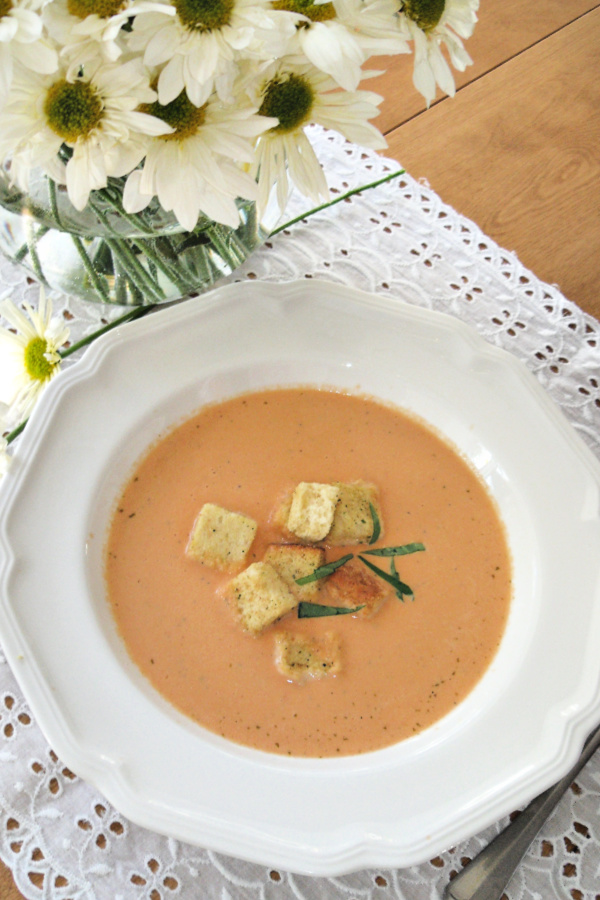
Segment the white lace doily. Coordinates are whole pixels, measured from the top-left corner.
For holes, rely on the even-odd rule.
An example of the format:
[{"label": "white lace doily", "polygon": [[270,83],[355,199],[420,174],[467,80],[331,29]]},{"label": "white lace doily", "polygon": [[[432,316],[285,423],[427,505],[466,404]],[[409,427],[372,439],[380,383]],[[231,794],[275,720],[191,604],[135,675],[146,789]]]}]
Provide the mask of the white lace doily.
[{"label": "white lace doily", "polygon": [[[498,247],[470,221],[461,217],[427,187],[404,175],[302,221],[272,239],[226,281],[249,279],[282,281],[305,278],[322,278],[450,313],[474,325],[486,339],[515,354],[530,368],[595,453],[600,457],[600,324],[562,296],[557,288],[542,283],[511,253]],[[158,836],[126,821],[101,795],[67,769],[50,749],[31,715],[6,660],[0,659],[0,856],[12,869],[22,895],[43,900],[318,900],[429,900],[440,897],[450,876],[483,847],[505,822],[417,867],[399,870],[369,870],[336,879],[302,877],[222,856]],[[510,900],[553,898],[600,900],[600,754],[596,755],[543,829],[506,893]],[[313,129],[314,142],[335,196],[400,169],[398,164],[345,143],[339,136]],[[73,342],[123,313],[124,309],[83,303],[72,297],[52,294],[54,307],[68,319]],[[4,260],[0,264],[0,295],[10,289],[13,300],[37,302],[38,287]],[[305,200],[293,197],[288,211],[290,219],[307,208]]]}]

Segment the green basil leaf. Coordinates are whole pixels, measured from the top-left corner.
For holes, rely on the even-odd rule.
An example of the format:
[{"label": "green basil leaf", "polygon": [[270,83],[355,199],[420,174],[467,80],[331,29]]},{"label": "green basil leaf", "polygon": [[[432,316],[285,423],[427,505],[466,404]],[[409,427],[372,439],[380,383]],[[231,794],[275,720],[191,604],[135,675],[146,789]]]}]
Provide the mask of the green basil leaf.
[{"label": "green basil leaf", "polygon": [[376,543],[380,536],[381,532],[381,525],[379,517],[375,508],[373,504],[369,501],[369,507],[371,515],[373,522],[373,531],[370,539],[368,544],[372,544]]},{"label": "green basil leaf", "polygon": [[397,592],[399,591],[404,594],[412,594],[412,590],[395,575],[389,573],[367,560],[363,556],[359,555],[359,559],[376,574],[394,587]]},{"label": "green basil leaf", "polygon": [[352,559],[354,554],[350,553],[336,560],[318,567],[310,574],[294,580],[299,585],[304,585],[328,576],[351,559]]},{"label": "green basil leaf", "polygon": [[408,585],[400,581],[395,563],[395,557],[392,555],[390,567],[391,574],[398,579],[401,587],[396,590],[396,596],[400,601],[404,602],[405,596],[409,596],[414,601],[414,592],[410,589]]},{"label": "green basil leaf", "polygon": [[422,543],[418,542],[415,542],[393,547],[389,547],[379,548],[363,552],[367,555],[383,557],[390,557],[408,555],[416,552],[423,551],[426,549]]},{"label": "green basil leaf", "polygon": [[[391,556],[390,571],[392,575],[399,580],[399,576],[397,570],[395,562],[395,556]],[[402,602],[404,602],[404,595],[401,590],[396,589],[395,593],[396,597]]]},{"label": "green basil leaf", "polygon": [[352,608],[334,606],[330,606],[301,601],[298,606],[298,618],[304,618],[323,617],[350,614],[355,613],[364,608],[364,605]]}]

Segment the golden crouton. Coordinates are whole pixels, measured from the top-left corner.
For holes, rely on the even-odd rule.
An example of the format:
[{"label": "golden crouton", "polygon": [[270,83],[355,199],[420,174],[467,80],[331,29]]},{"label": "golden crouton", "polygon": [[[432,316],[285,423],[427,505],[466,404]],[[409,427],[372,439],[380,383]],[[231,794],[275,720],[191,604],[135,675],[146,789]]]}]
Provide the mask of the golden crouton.
[{"label": "golden crouton", "polygon": [[291,541],[295,538],[288,530],[287,525],[292,499],[293,492],[291,491],[279,498],[278,502],[271,516],[272,524],[282,531],[285,536]]},{"label": "golden crouton", "polygon": [[337,485],[309,482],[302,482],[295,488],[292,498],[287,521],[288,530],[302,539],[311,542],[316,542],[325,538],[331,528],[339,495],[339,489]]},{"label": "golden crouton", "polygon": [[341,654],[339,637],[331,632],[326,633],[319,639],[313,637],[285,632],[275,635],[275,664],[278,670],[289,680],[301,682],[310,678],[321,678],[325,676],[338,674],[341,670]]},{"label": "golden crouton", "polygon": [[257,524],[252,518],[233,512],[211,503],[205,503],[196,519],[185,551],[187,556],[204,564],[226,571],[232,571],[239,567],[244,561],[256,534]]},{"label": "golden crouton", "polygon": [[325,552],[322,548],[306,546],[299,544],[270,544],[265,551],[264,561],[270,563],[278,572],[299,600],[312,600],[321,589],[322,579],[318,579],[303,585],[297,585],[296,579],[311,575],[314,570],[325,563]]},{"label": "golden crouton", "polygon": [[334,571],[327,579],[327,592],[332,605],[353,607],[364,606],[357,615],[364,616],[371,616],[378,610],[391,591],[385,581],[373,574],[357,559],[353,559]]},{"label": "golden crouton", "polygon": [[383,536],[383,526],[379,504],[378,491],[375,485],[361,481],[349,483],[336,483],[339,490],[339,497],[332,526],[325,541],[331,545],[341,545],[357,543],[368,543],[372,537],[375,525],[370,508],[370,504],[374,506],[381,528],[380,536]]},{"label": "golden crouton", "polygon": [[273,566],[265,562],[258,562],[250,565],[228,584],[225,593],[244,629],[253,634],[257,634],[297,606],[298,601],[285,582]]}]

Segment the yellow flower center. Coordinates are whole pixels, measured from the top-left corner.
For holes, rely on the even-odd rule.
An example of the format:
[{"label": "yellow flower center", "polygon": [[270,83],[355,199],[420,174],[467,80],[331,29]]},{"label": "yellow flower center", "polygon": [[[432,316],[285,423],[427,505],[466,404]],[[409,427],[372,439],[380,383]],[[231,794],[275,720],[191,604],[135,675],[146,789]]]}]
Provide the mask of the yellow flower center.
[{"label": "yellow flower center", "polygon": [[314,103],[314,92],[309,82],[299,75],[292,74],[284,80],[273,79],[267,86],[259,112],[260,115],[279,118],[279,124],[272,129],[273,132],[286,133],[296,129],[308,120]]},{"label": "yellow flower center", "polygon": [[109,18],[120,12],[127,4],[127,0],[67,0],[67,7],[70,14],[84,20],[87,16],[95,14],[102,18]]},{"label": "yellow flower center", "polygon": [[275,0],[272,5],[274,9],[294,12],[305,16],[314,22],[320,22],[332,20],[336,17],[336,12],[333,3],[316,4],[311,0]]},{"label": "yellow flower center", "polygon": [[446,0],[403,0],[399,11],[404,13],[411,19],[426,33],[433,30],[439,22],[444,12],[446,4]]},{"label": "yellow flower center", "polygon": [[229,24],[236,0],[172,0],[181,23],[190,30],[199,31],[210,31],[219,29]]},{"label": "yellow flower center", "polygon": [[176,130],[172,133],[160,136],[164,141],[175,140],[182,141],[194,135],[204,123],[206,106],[196,107],[189,99],[184,89],[180,95],[168,104],[162,105],[157,101],[151,104],[144,104],[139,107],[140,111],[159,118]]},{"label": "yellow flower center", "polygon": [[30,377],[34,380],[43,382],[49,379],[52,375],[56,365],[48,361],[44,355],[48,350],[47,340],[39,336],[31,339],[25,347],[24,358],[25,369]]},{"label": "yellow flower center", "polygon": [[100,98],[92,85],[82,81],[68,82],[65,78],[56,82],[48,89],[44,104],[44,111],[48,125],[57,135],[67,142],[74,143],[80,138],[86,138],[102,119],[103,106]]},{"label": "yellow flower center", "polygon": [[9,14],[13,6],[13,0],[0,0],[0,18],[2,18]]}]

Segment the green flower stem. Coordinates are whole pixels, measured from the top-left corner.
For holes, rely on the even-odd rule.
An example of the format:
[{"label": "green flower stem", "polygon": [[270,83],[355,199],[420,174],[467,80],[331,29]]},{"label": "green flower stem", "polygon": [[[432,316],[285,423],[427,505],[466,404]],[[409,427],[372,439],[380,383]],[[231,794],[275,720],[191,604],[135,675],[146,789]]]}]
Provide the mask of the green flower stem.
[{"label": "green flower stem", "polygon": [[111,225],[104,211],[100,207],[91,194],[88,200],[89,205],[109,233],[116,239],[122,239],[122,235],[115,229]]},{"label": "green flower stem", "polygon": [[231,232],[228,238],[228,242],[230,243],[232,248],[232,253],[234,249],[238,255],[238,264],[242,264],[247,257],[247,252],[242,241],[238,237],[236,232]]},{"label": "green flower stem", "polygon": [[178,254],[173,246],[170,239],[164,235],[159,235],[153,239],[157,251],[160,252],[162,258],[169,264],[177,264]]},{"label": "green flower stem", "polygon": [[36,276],[41,283],[47,286],[49,285],[45,278],[33,239],[28,246],[29,254],[31,261],[32,267]]},{"label": "green flower stem", "polygon": [[20,435],[23,431],[28,421],[28,418],[22,422],[12,431],[8,434],[6,438],[7,444],[9,444]]},{"label": "green flower stem", "polygon": [[125,239],[112,227],[105,214],[90,196],[89,203],[94,212],[110,234],[115,236],[111,238],[105,238],[106,243],[120,263],[123,269],[127,274],[132,286],[142,295],[147,291],[159,300],[164,298],[164,293],[160,287],[143,267]]},{"label": "green flower stem", "polygon": [[116,302],[122,305],[127,305],[128,298],[127,295],[127,291],[128,279],[119,262],[113,256],[114,272],[114,296]]},{"label": "green flower stem", "polygon": [[59,230],[63,230],[61,219],[58,208],[56,188],[56,184],[54,180],[48,177],[48,185],[50,204],[52,212],[56,225]]},{"label": "green flower stem", "polygon": [[272,237],[316,213],[333,206],[349,198],[366,190],[374,188],[406,173],[403,168],[386,176],[378,180],[351,190],[333,200],[312,209],[307,212],[300,215],[278,227],[271,232],[269,237]]},{"label": "green flower stem", "polygon": [[104,334],[128,322],[144,316],[158,306],[158,304],[150,304],[146,306],[139,306],[134,308],[105,326],[91,333],[77,342],[72,344],[64,350],[60,351],[61,358],[66,358],[91,343]]},{"label": "green flower stem", "polygon": [[212,284],[223,274],[218,271],[216,266],[210,254],[206,253],[190,261],[190,274],[192,279],[205,285]]},{"label": "green flower stem", "polygon": [[125,291],[128,291],[133,305],[144,305],[144,295],[137,283],[133,282],[130,276],[123,270],[120,262],[115,257],[115,266],[118,266],[122,270],[123,274],[122,278],[124,283],[123,286]]},{"label": "green flower stem", "polygon": [[[147,260],[149,274],[156,283],[158,280],[158,270],[153,260],[149,258],[147,253],[145,253],[146,260]],[[139,245],[135,245],[139,248],[140,250]]]},{"label": "green flower stem", "polygon": [[143,218],[136,214],[127,213],[120,202],[113,196],[110,190],[106,188],[102,188],[95,192],[99,196],[117,212],[120,218],[124,219],[140,231],[149,236],[151,236],[155,233],[151,226],[147,225]]},{"label": "green flower stem", "polygon": [[229,235],[222,226],[216,225],[211,225],[205,230],[215,248],[221,257],[238,266],[245,258],[245,254],[233,231]]},{"label": "green flower stem", "polygon": [[133,240],[147,258],[174,284],[184,293],[191,287],[190,283],[168,261],[157,252],[152,245],[152,241],[138,238]]},{"label": "green flower stem", "polygon": [[170,236],[165,234],[158,237],[154,235],[150,238],[157,252],[160,252],[161,256],[166,263],[173,262],[177,262],[177,260],[179,253],[174,247]]},{"label": "green flower stem", "polygon": [[146,292],[153,296],[156,300],[162,300],[165,296],[159,285],[154,282],[148,273],[141,264],[134,253],[125,241],[111,238],[105,238],[106,242],[115,256],[127,272],[132,284],[143,294]]},{"label": "green flower stem", "polygon": [[30,258],[33,269],[36,276],[41,283],[47,286],[47,282],[42,269],[36,247],[36,242],[37,238],[35,232],[35,225],[31,221],[26,224],[27,236],[27,245]]},{"label": "green flower stem", "polygon": [[76,249],[81,259],[92,284],[103,301],[110,302],[108,289],[104,280],[96,271],[89,257],[83,244],[82,239],[78,236],[72,233],[71,238]]},{"label": "green flower stem", "polygon": [[257,217],[258,217],[256,205],[245,206],[245,212],[246,218],[243,224],[243,234],[249,233],[252,234],[257,230]]},{"label": "green flower stem", "polygon": [[[15,254],[14,258],[15,262],[20,263],[30,251],[30,247],[28,243],[24,243]],[[36,236],[36,243],[51,229],[47,226],[40,226]]]},{"label": "green flower stem", "polygon": [[[194,267],[198,264],[199,260],[186,259],[184,253],[187,248],[185,239],[181,241],[176,249],[168,235],[162,235],[149,242],[153,252],[158,255],[154,262],[162,267],[167,267],[168,271],[163,269],[173,283],[179,287],[183,294],[195,289],[198,284],[198,273]],[[206,267],[204,266],[202,280],[206,274]],[[145,241],[142,245],[145,253],[146,245]],[[190,234],[195,235],[198,228]],[[141,243],[136,238],[136,243]],[[183,237],[183,233],[177,237]]]}]

